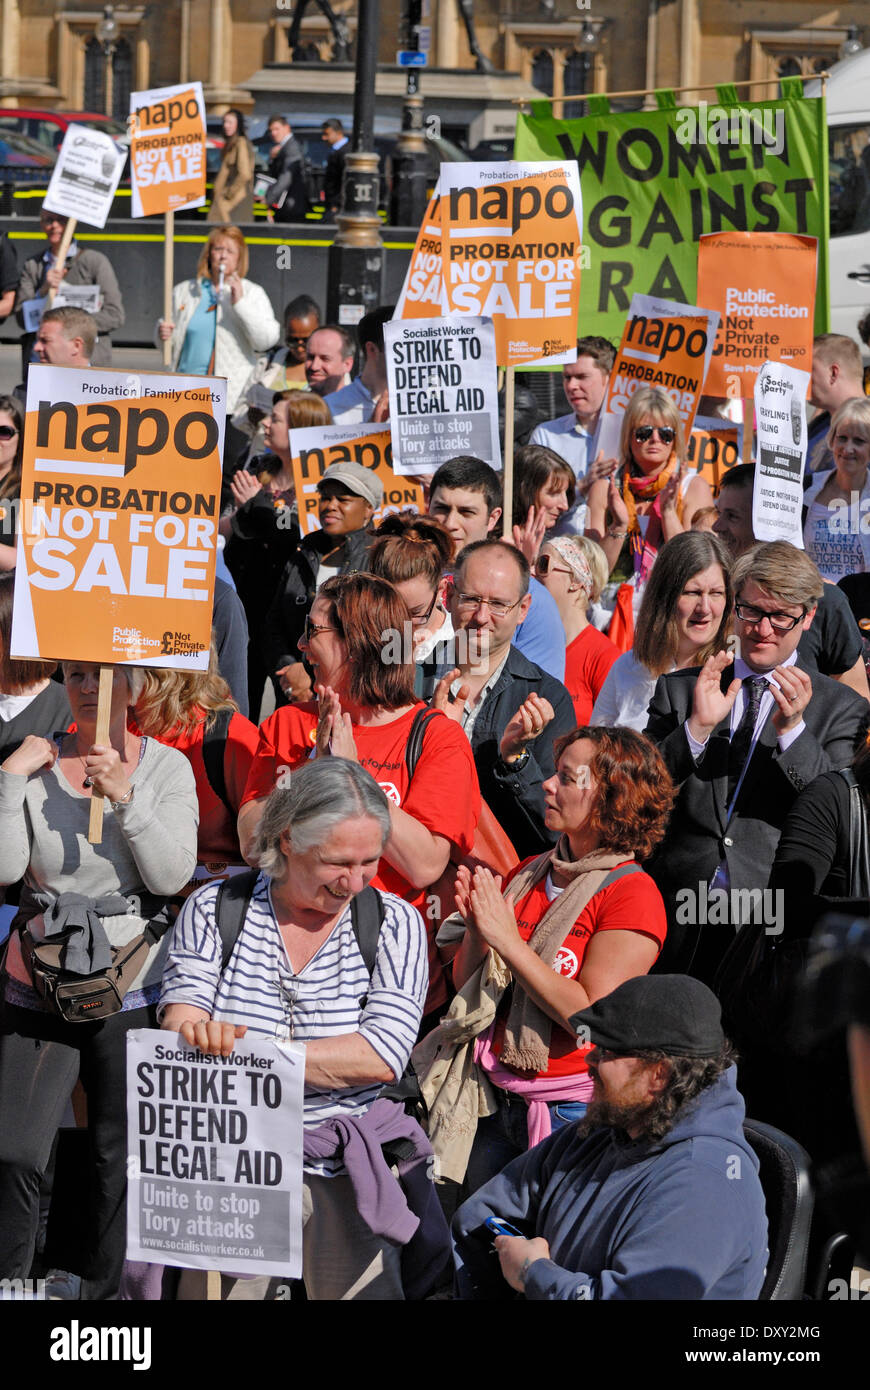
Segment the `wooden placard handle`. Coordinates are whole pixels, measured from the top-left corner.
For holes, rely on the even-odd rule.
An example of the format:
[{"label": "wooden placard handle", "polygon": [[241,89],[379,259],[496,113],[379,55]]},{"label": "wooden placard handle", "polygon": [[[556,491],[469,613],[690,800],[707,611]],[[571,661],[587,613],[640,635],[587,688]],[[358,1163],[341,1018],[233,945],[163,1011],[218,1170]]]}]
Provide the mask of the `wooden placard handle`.
[{"label": "wooden placard handle", "polygon": [[752,464],[753,458],[754,396],[749,396],[742,399],[743,416],[742,455],[741,461],[745,464]]},{"label": "wooden placard handle", "polygon": [[503,506],[502,529],[503,539],[509,543],[513,542],[513,525],[512,521],[513,499],[514,412],[515,408],[515,367],[508,365],[505,372],[505,415],[503,477]]},{"label": "wooden placard handle", "polygon": [[[77,224],[77,218],[69,218],[64,229],[58,251],[55,264],[62,272],[72,240],[74,236]],[[46,308],[51,308],[57,291],[51,286],[46,297],[47,301]]]},{"label": "wooden placard handle", "polygon": [[[114,667],[102,665],[100,669],[97,716],[95,742],[106,747],[109,743],[110,731],[111,702],[114,673]],[[92,844],[101,844],[105,798],[94,789],[91,797],[88,842]]]},{"label": "wooden placard handle", "polygon": [[[163,318],[167,323],[172,321],[174,265],[174,211],[168,209],[164,215],[164,253]],[[163,367],[169,367],[171,363],[171,338],[163,341]]]}]

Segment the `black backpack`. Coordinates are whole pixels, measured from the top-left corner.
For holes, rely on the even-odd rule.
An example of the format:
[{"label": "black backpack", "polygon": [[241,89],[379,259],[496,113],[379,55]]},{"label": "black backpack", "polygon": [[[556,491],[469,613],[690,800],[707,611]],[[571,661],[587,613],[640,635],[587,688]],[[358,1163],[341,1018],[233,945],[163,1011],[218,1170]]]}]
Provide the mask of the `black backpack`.
[{"label": "black backpack", "polygon": [[[222,946],[221,974],[226,969],[245,920],[259,871],[251,869],[223,881],[218,891],[215,909],[215,919]],[[384,917],[383,898],[378,890],[368,886],[351,900],[352,928],[370,978],[373,972],[377,956],[378,940]],[[382,1091],[382,1097],[404,1105],[409,1114],[417,1115],[423,1103],[416,1075],[409,1061],[402,1077]],[[362,996],[360,1007],[364,1007],[366,996]]]},{"label": "black backpack", "polygon": [[207,779],[212,789],[222,802],[234,823],[237,817],[237,811],[230,803],[227,791],[224,762],[229,726],[235,710],[231,709],[222,709],[217,712],[211,725],[206,727],[203,739],[202,750],[203,760]]}]

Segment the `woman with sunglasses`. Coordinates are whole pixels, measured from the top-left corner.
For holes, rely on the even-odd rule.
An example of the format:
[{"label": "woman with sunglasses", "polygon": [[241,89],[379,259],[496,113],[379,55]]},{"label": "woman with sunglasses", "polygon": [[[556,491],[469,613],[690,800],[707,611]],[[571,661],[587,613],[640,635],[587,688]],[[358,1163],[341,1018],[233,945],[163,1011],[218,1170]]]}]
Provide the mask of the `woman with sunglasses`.
[{"label": "woman with sunglasses", "polygon": [[14,569],[16,563],[17,545],[16,525],[20,490],[24,421],[20,404],[14,396],[0,395],[0,572]]},{"label": "woman with sunglasses", "polygon": [[585,536],[563,536],[545,541],[534,567],[536,576],[556,602],[566,635],[565,685],[571,696],[578,726],[589,722],[594,704],[603,686],[610,669],[620,654],[619,648],[590,622],[587,615],[590,603],[597,602],[607,578],[607,561],[599,545]]},{"label": "woman with sunglasses", "polygon": [[690,528],[696,511],[712,505],[712,495],[706,481],[683,467],[686,452],[682,421],[671,397],[659,387],[641,387],[632,397],[623,417],[620,444],[621,468],[593,485],[589,492],[589,519],[586,534],[601,544],[613,579],[626,580],[640,588],[649,577],[658,552],[664,542]]},{"label": "woman with sunglasses", "polygon": [[408,606],[411,625],[408,634],[407,651],[412,652],[415,665],[415,694],[426,701],[432,697],[437,683],[437,672],[446,655],[446,644],[454,635],[452,621],[441,600],[442,578],[453,557],[454,542],[446,528],[433,518],[409,513],[386,517],[377,530],[369,558],[369,572],[393,584]]},{"label": "woman with sunglasses", "polygon": [[298,646],[314,676],[316,700],[279,709],[261,725],[259,746],[249,775],[239,819],[239,837],[247,859],[268,793],[312,757],[345,757],[361,764],[386,792],[390,802],[391,831],[373,884],[420,907],[429,929],[429,988],[423,1028],[430,1026],[447,1002],[447,985],[434,943],[434,922],[425,890],[443,875],[452,853],[462,856],[470,852],[482,803],[469,739],[455,721],[436,713],[428,720],[412,776],[408,767],[408,742],[418,714],[426,707],[414,696],[414,663],[402,640],[412,626],[408,606],[392,584],[369,574],[356,573],[331,578],[318,589]]},{"label": "woman with sunglasses", "polygon": [[596,701],[590,721],[593,726],[625,726],[644,732],[648,718],[648,707],[660,675],[673,670],[704,665],[705,660],[725,648],[732,608],[732,593],[729,575],[729,558],[720,540],[711,533],[691,531],[679,534],[663,546],[643,594],[636,623],[633,646],[612,665]]}]

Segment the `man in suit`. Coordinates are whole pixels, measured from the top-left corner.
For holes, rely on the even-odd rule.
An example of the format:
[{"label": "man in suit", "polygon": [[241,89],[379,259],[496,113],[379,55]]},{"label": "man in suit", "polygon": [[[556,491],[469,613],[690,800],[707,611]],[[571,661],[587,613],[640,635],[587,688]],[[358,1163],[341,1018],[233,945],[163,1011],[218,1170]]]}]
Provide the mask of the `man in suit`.
[{"label": "man in suit", "polygon": [[342,208],[344,165],[349,142],[340,120],[331,118],[322,123],[322,140],[331,147],[324,170],[322,196],[324,205],[323,216],[324,221],[332,222]]},{"label": "man in suit", "polygon": [[686,971],[710,984],[733,935],[760,910],[758,891],[766,888],[783,822],[797,794],[820,773],[849,765],[857,738],[867,729],[870,707],[858,694],[803,664],[796,651],[801,637],[811,624],[824,587],[820,574],[805,553],[782,541],[753,546],[737,560],[731,577],[735,596],[735,631],[741,653],[735,660],[725,651],[709,659],[701,669],[685,669],[660,677],[649,710],[647,733],[658,745],[680,790],[668,831],[648,868],[664,895],[669,915],[669,934],[660,969]]},{"label": "man in suit", "polygon": [[304,159],[301,148],[293,136],[290,124],[282,114],[270,117],[268,128],[273,142],[268,169],[269,176],[276,181],[268,189],[267,200],[274,222],[284,223],[304,221],[309,206],[305,182]]}]

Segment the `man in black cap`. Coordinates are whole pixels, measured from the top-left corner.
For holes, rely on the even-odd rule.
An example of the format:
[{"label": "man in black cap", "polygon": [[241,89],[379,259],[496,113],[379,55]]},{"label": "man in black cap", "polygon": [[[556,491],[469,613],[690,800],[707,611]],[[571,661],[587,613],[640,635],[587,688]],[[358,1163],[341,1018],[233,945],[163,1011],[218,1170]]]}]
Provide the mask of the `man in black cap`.
[{"label": "man in black cap", "polygon": [[[572,1018],[580,1046],[593,1045],[588,1064],[595,1088],[584,1121],[566,1126],[508,1166],[459,1208],[453,1223],[459,1298],[487,1300],[509,1296],[512,1289],[534,1300],[756,1300],[762,1285],[767,1261],[767,1228],[757,1160],[743,1133],[744,1104],[736,1088],[736,1067],[721,1028],[719,1002],[704,984],[686,976],[662,975],[633,978]],[[496,1217],[521,1233],[493,1235],[486,1221]]]}]

